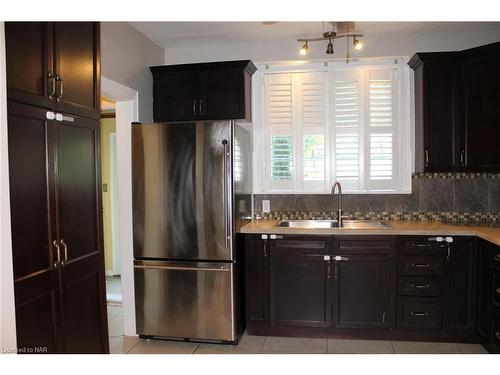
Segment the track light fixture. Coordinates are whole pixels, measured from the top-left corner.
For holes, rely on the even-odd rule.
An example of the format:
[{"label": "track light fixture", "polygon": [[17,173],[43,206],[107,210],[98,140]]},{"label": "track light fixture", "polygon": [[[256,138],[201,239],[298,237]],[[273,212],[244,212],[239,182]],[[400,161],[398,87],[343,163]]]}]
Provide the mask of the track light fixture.
[{"label": "track light fixture", "polygon": [[363,45],[359,39],[364,35],[354,32],[354,22],[329,22],[333,25],[333,30],[324,32],[321,37],[315,38],[305,38],[297,39],[297,42],[303,43],[303,44],[299,52],[301,56],[305,56],[308,52],[308,42],[311,42],[328,40],[328,42],[326,50],[326,54],[330,55],[334,54],[333,43],[334,39],[346,38],[347,46],[347,57],[349,60],[350,39],[352,36],[353,46],[354,50],[362,50]]},{"label": "track light fixture", "polygon": [[301,54],[299,55],[305,56],[307,54],[308,50],[308,43],[306,40],[304,44],[302,47],[299,52]]},{"label": "track light fixture", "polygon": [[327,46],[326,53],[327,54],[334,54],[333,44],[332,43],[330,38],[329,41],[329,42]]},{"label": "track light fixture", "polygon": [[363,47],[363,45],[361,41],[360,41],[355,37],[354,36],[353,43],[354,49],[359,50],[361,50]]}]

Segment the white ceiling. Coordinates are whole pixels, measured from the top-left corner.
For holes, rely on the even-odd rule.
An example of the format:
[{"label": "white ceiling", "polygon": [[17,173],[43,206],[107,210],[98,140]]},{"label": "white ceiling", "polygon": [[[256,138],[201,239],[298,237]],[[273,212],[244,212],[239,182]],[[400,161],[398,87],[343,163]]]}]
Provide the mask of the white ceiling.
[{"label": "white ceiling", "polygon": [[[261,22],[131,22],[132,25],[152,40],[165,47],[163,48],[207,44],[233,44],[280,40],[293,40],[303,37],[318,37],[325,31],[331,29],[331,25],[327,22],[281,22],[270,25],[265,25]],[[441,32],[449,32],[488,31],[497,32],[500,23],[496,22],[356,22],[356,31],[366,34],[386,34],[390,35],[399,34]]]}]

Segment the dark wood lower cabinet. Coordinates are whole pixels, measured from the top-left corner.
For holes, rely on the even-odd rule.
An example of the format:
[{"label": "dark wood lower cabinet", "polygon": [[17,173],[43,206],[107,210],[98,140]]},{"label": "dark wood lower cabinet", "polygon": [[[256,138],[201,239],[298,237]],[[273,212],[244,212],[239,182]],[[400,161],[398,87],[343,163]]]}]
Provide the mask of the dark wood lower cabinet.
[{"label": "dark wood lower cabinet", "polygon": [[344,260],[334,263],[334,295],[332,303],[333,307],[333,326],[339,328],[389,328],[394,325],[395,297],[394,291],[396,280],[394,259],[390,256],[353,255]]},{"label": "dark wood lower cabinet", "polygon": [[331,317],[331,298],[330,265],[323,254],[301,254],[290,252],[271,253],[270,266],[270,316],[271,324],[316,327],[326,327],[330,325]]},{"label": "dark wood lower cabinet", "polygon": [[245,262],[245,293],[246,321],[249,323],[260,323],[267,324],[269,321],[269,256],[267,235],[246,235],[244,240],[245,246],[244,252]]},{"label": "dark wood lower cabinet", "polygon": [[474,238],[466,238],[454,237],[454,242],[450,244],[450,248],[445,255],[444,266],[443,311],[443,328],[452,333],[457,333],[463,335],[474,335],[476,330],[476,309],[477,287],[477,253]]},{"label": "dark wood lower cabinet", "polygon": [[[497,254],[491,249],[486,257],[480,257],[478,266],[478,252],[482,251],[482,245],[478,247],[475,238],[455,236],[449,243],[445,237],[417,236],[362,236],[288,235],[265,235],[245,235],[245,253],[247,328],[250,334],[290,336],[368,338],[435,341],[470,342],[488,341],[487,349],[494,352],[495,334],[498,329],[497,305],[499,301],[493,291],[499,289],[500,271],[493,267]],[[488,277],[484,277],[484,269],[488,270]]]},{"label": "dark wood lower cabinet", "polygon": [[47,111],[31,106],[9,101],[8,108],[9,164],[11,203],[11,216],[17,340],[20,353],[105,353],[109,352],[107,328],[104,271],[101,231],[101,202],[100,198],[98,121],[64,115],[62,121],[55,121]]}]

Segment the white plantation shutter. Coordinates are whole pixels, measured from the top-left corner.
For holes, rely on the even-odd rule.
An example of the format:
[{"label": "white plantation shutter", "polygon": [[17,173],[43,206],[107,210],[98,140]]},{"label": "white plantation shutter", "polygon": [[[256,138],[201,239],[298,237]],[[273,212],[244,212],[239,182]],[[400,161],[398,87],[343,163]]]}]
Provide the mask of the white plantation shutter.
[{"label": "white plantation shutter", "polygon": [[366,133],[367,133],[367,156],[368,172],[366,178],[366,188],[370,190],[375,190],[394,189],[396,180],[395,155],[394,139],[397,128],[396,124],[397,118],[397,96],[395,80],[395,70],[391,69],[370,69],[368,73],[367,91],[368,107],[367,111],[368,121]]},{"label": "white plantation shutter", "polygon": [[333,105],[333,121],[334,153],[334,166],[335,180],[340,182],[345,190],[357,190],[360,186],[360,169],[361,165],[360,148],[360,135],[362,128],[362,117],[360,113],[360,96],[361,86],[358,72],[354,70],[342,71],[333,73],[333,96],[331,100]]},{"label": "white plantation shutter", "polygon": [[309,191],[324,191],[327,178],[327,151],[328,144],[327,139],[328,117],[328,77],[326,72],[316,72],[312,73],[298,73],[294,74],[294,92],[296,99],[296,132],[297,136],[301,141],[297,148],[297,155],[301,155],[297,163],[301,171],[297,178],[296,185],[298,189]]},{"label": "white plantation shutter", "polygon": [[265,98],[265,125],[267,132],[268,158],[266,169],[266,185],[272,190],[319,191],[324,191],[327,178],[327,153],[328,141],[327,136],[328,114],[328,87],[327,72],[315,72],[313,73],[290,73],[270,74],[265,76],[266,93]]},{"label": "white plantation shutter", "polygon": [[401,106],[401,82],[397,82],[401,65],[384,64],[331,66],[323,71],[280,73],[268,73],[264,75],[264,103],[263,130],[265,150],[264,176],[261,190],[272,192],[309,192],[326,193],[330,191],[333,182],[339,181],[346,192],[372,192],[401,190],[406,177],[402,173],[406,163],[403,148]]},{"label": "white plantation shutter", "polygon": [[268,138],[267,145],[269,146],[266,153],[266,179],[269,189],[276,190],[293,190],[294,158],[294,139],[292,117],[293,119],[292,106],[292,78],[290,74],[273,74],[265,76],[265,125],[268,131],[267,138]]}]

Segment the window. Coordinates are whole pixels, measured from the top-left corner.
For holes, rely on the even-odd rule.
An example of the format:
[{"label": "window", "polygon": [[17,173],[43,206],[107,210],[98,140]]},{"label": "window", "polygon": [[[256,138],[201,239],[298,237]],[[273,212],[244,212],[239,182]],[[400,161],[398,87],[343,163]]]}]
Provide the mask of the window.
[{"label": "window", "polygon": [[408,119],[401,114],[406,103],[404,99],[408,89],[407,80],[401,81],[405,67],[400,59],[390,63],[366,64],[326,64],[314,67],[301,66],[301,71],[285,71],[278,69],[263,72],[261,100],[262,122],[255,141],[262,152],[256,155],[256,166],[262,165],[257,176],[257,192],[328,193],[334,181],[340,181],[345,192],[408,192],[411,176],[409,152],[402,152],[404,147],[408,148],[409,128]]}]

